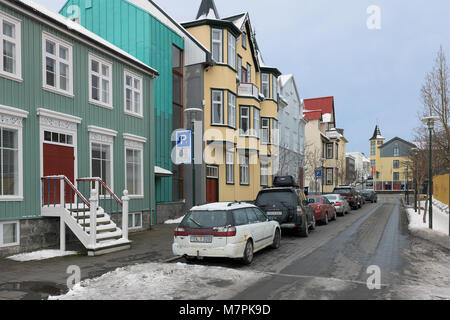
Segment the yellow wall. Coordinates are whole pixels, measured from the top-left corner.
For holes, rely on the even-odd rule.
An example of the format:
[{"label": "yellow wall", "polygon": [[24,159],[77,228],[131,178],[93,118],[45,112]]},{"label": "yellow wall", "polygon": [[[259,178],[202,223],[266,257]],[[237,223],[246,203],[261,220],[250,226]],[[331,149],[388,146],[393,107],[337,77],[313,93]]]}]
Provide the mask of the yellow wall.
[{"label": "yellow wall", "polygon": [[450,174],[444,174],[446,175],[435,176],[433,179],[433,196],[439,201],[448,205],[450,205],[449,197],[450,181]]},{"label": "yellow wall", "polygon": [[[204,115],[205,135],[205,141],[212,140],[219,140],[216,136],[222,136],[221,140],[236,143],[238,148],[254,149],[260,151],[261,156],[269,153],[266,146],[261,146],[257,138],[244,138],[239,136],[239,105],[254,106],[260,109],[260,117],[271,117],[277,119],[277,103],[273,101],[267,101],[260,103],[257,99],[237,97],[236,106],[236,130],[228,127],[228,102],[227,89],[238,97],[237,71],[226,65],[216,65],[205,69],[204,75],[205,79],[205,98],[206,103]],[[261,189],[261,174],[260,157],[256,152],[250,152],[250,184],[246,186],[240,185],[239,154],[236,148],[227,149],[234,152],[235,157],[234,184],[230,185],[226,183],[226,148],[220,145],[210,145],[206,151],[206,155],[213,154],[221,159],[222,164],[217,164],[219,168],[219,201],[243,201],[254,200]],[[246,68],[248,62],[251,66],[251,82],[260,88],[260,73],[256,71],[256,65],[250,47],[250,39],[247,34],[247,49],[243,49],[241,36],[237,39],[236,48],[237,54],[242,57],[242,65]],[[211,118],[212,103],[211,98],[211,89],[217,89],[224,90],[224,126],[211,126]],[[207,48],[211,50],[211,26],[205,25],[186,29]],[[228,64],[228,30],[225,29],[223,35],[223,64]],[[254,108],[251,108],[250,118],[251,128],[253,128],[253,116]],[[268,175],[269,187],[272,183],[272,176]],[[209,164],[214,164],[206,157],[205,161]]]}]

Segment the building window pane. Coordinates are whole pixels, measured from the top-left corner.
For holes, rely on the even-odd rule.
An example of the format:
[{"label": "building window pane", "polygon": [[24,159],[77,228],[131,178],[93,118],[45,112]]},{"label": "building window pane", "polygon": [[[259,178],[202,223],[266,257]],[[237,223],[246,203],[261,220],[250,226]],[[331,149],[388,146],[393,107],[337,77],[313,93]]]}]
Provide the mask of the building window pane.
[{"label": "building window pane", "polygon": [[212,29],[212,56],[215,61],[219,63],[223,63],[223,35],[222,30],[216,29]]},{"label": "building window pane", "polygon": [[[92,151],[91,154],[92,177],[98,177],[102,179],[106,184],[109,188],[113,189],[112,182],[112,157],[111,146],[104,144],[92,143],[91,146]],[[101,194],[104,195],[108,193],[103,188],[101,188]]]},{"label": "building window pane", "polygon": [[16,223],[5,223],[2,225],[0,225],[0,227],[3,227],[3,245],[13,244],[18,242],[17,235],[17,230],[18,224]]},{"label": "building window pane", "polygon": [[261,186],[268,186],[269,182],[269,178],[268,180],[269,175],[269,171],[268,164],[266,163],[261,162]]},{"label": "building window pane", "polygon": [[260,110],[259,110],[255,108],[254,109],[253,113],[254,117],[254,122],[253,120],[254,128],[254,135],[257,137],[259,137],[260,129]]},{"label": "building window pane", "polygon": [[261,140],[263,144],[266,144],[270,143],[270,119],[268,118],[262,118],[262,136]]},{"label": "building window pane", "polygon": [[16,22],[0,13],[0,74],[4,74],[16,77],[20,77],[21,69],[21,54],[20,49],[21,45],[21,41],[20,22]]},{"label": "building window pane", "polygon": [[48,39],[47,35],[43,34],[43,38],[45,42],[45,47],[43,51],[45,62],[45,87],[72,94],[72,47],[65,45],[60,41]]},{"label": "building window pane", "polygon": [[126,178],[127,189],[130,195],[143,195],[142,184],[142,166],[141,159],[142,151],[135,149],[126,149],[126,174],[127,180]]},{"label": "building window pane", "polygon": [[233,94],[229,92],[228,95],[228,125],[234,128],[236,128],[236,96]]},{"label": "building window pane", "polygon": [[262,87],[262,93],[266,99],[269,99],[270,97],[270,78],[269,74],[265,74],[263,73],[261,77]]},{"label": "building window pane", "polygon": [[241,107],[240,110],[240,134],[243,135],[249,135],[250,133],[250,108],[248,107]]},{"label": "building window pane", "polygon": [[125,112],[134,115],[141,116],[143,115],[143,111],[142,104],[143,106],[142,85],[142,78],[134,75],[126,71],[125,72]]},{"label": "building window pane", "polygon": [[234,152],[227,152],[226,155],[226,173],[227,183],[230,184],[234,184],[234,173],[235,175],[234,166]]},{"label": "building window pane", "polygon": [[112,106],[112,71],[112,64],[104,62],[101,60],[91,56],[90,58],[90,66],[91,66],[89,70],[91,82],[90,99],[107,106]]},{"label": "building window pane", "polygon": [[272,99],[277,100],[278,98],[278,85],[277,81],[278,81],[276,77],[274,76],[272,76],[272,89],[273,91],[272,95]]},{"label": "building window pane", "polygon": [[228,63],[232,68],[236,68],[236,39],[232,34],[228,32]]},{"label": "building window pane", "polygon": [[212,123],[215,124],[224,124],[223,115],[223,91],[212,91]]},{"label": "building window pane", "polygon": [[19,155],[18,140],[18,131],[4,128],[0,128],[0,196],[7,196],[18,195],[19,191],[18,189],[19,185],[19,172],[18,159]]},{"label": "building window pane", "polygon": [[240,184],[244,185],[248,185],[249,183],[250,178],[249,171],[249,156],[246,154],[240,154],[239,159],[240,159],[239,163],[240,169]]}]

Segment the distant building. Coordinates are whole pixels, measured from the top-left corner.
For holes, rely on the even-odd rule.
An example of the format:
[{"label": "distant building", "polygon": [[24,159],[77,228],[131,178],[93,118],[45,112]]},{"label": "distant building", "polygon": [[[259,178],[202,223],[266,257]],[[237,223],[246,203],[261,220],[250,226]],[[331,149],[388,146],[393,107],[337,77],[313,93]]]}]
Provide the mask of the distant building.
[{"label": "distant building", "polygon": [[411,154],[411,149],[416,147],[415,145],[398,137],[396,137],[385,143],[385,139],[381,134],[380,128],[377,125],[370,141],[370,150],[371,172],[374,177],[374,186],[375,190],[390,191],[398,191],[405,190],[405,188],[411,189],[412,183],[411,163],[409,159]]},{"label": "distant building", "polygon": [[356,163],[355,158],[352,156],[347,154],[346,157],[346,185],[350,185],[356,182],[357,178]]},{"label": "distant building", "polygon": [[366,156],[364,153],[358,152],[350,152],[346,155],[352,157],[355,161],[355,174],[354,181],[358,184],[363,185],[364,188],[365,186],[365,182],[371,177],[370,166],[370,161]]}]

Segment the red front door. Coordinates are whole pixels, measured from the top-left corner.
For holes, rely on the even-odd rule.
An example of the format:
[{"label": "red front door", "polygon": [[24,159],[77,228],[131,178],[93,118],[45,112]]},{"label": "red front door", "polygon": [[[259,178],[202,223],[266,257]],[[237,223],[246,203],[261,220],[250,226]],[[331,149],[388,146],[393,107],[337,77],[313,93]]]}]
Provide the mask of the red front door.
[{"label": "red front door", "polygon": [[214,178],[207,178],[207,186],[206,184],[207,192],[207,203],[213,203],[218,202],[218,180]]},{"label": "red front door", "polygon": [[[74,184],[74,166],[75,160],[73,147],[69,147],[43,143],[43,170],[44,176],[53,176],[64,175]],[[44,204],[60,204],[60,185],[59,181],[49,181],[44,183],[43,189],[44,193]],[[68,187],[66,186],[65,196],[67,204],[74,199],[73,195]]]}]

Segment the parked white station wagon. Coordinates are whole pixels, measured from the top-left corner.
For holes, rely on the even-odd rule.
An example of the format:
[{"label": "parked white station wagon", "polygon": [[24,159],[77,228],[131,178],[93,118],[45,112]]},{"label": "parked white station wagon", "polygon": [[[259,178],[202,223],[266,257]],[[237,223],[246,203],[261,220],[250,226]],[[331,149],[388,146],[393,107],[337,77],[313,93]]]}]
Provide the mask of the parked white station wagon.
[{"label": "parked white station wagon", "polygon": [[275,249],[279,248],[281,239],[281,229],[278,222],[269,220],[265,214],[256,206],[246,203],[236,203],[214,203],[192,208],[174,232],[173,253],[178,256],[183,256],[188,260],[205,257],[220,257],[240,259],[246,264],[251,264],[254,253],[270,246]]}]

